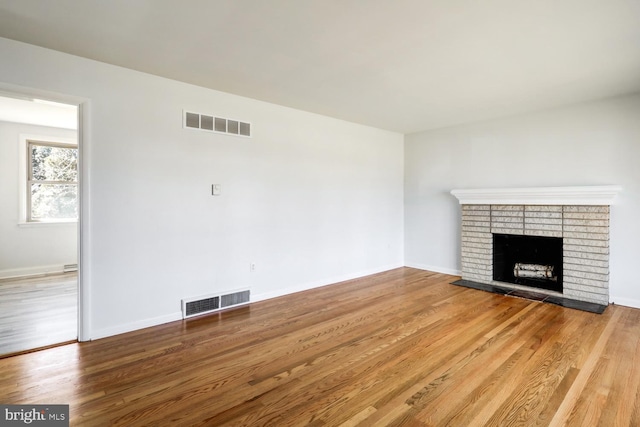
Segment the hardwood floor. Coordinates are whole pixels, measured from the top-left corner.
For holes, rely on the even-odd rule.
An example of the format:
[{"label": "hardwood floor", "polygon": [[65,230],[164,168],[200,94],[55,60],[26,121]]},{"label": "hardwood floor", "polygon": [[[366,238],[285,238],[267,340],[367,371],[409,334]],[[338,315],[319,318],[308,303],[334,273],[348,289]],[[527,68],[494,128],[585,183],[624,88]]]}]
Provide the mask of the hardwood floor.
[{"label": "hardwood floor", "polygon": [[407,268],[400,269],[263,302],[227,312],[174,323],[87,343],[73,344],[0,360],[0,402],[15,404],[42,403],[70,403],[71,425],[94,426],[190,425],[431,426],[608,426],[640,426],[640,310],[612,305],[601,315],[449,285],[456,277]]},{"label": "hardwood floor", "polygon": [[11,280],[7,279],[0,280],[0,355],[4,355],[52,345],[77,339],[77,273],[68,273]]}]

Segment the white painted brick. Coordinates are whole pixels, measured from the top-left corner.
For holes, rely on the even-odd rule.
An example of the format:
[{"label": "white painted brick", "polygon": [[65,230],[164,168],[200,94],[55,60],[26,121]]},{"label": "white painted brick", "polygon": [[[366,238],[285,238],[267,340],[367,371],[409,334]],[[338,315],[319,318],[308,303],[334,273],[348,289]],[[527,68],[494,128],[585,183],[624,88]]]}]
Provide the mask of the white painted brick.
[{"label": "white painted brick", "polygon": [[504,229],[519,230],[519,234],[521,234],[524,229],[523,225],[521,224],[505,223],[493,223],[491,229],[492,232],[495,233],[494,229]]},{"label": "white painted brick", "polygon": [[563,217],[565,220],[570,219],[585,219],[590,220],[588,219],[599,220],[609,220],[609,213],[588,213],[568,212],[564,212]]},{"label": "white painted brick", "polygon": [[576,259],[582,262],[589,260],[600,262],[606,262],[608,265],[609,257],[608,253],[599,254],[599,253],[588,252],[584,252],[577,250],[572,250],[575,248],[582,248],[578,247],[571,246],[571,250],[567,249],[567,246],[565,245],[563,252],[565,259]]},{"label": "white painted brick", "polygon": [[525,217],[524,219],[524,223],[527,224],[536,224],[555,225],[561,227],[562,227],[563,223],[562,218],[558,218],[536,217]]},{"label": "white painted brick", "polygon": [[463,211],[462,212],[462,216],[465,217],[482,217],[484,216],[489,217],[490,215],[490,210],[473,210],[469,211],[465,210]]},{"label": "white painted brick", "polygon": [[538,230],[555,231],[562,232],[563,228],[561,224],[553,224],[533,223],[529,223],[525,222],[525,230],[527,229]]},{"label": "white painted brick", "polygon": [[577,271],[570,269],[563,269],[563,277],[579,278],[588,279],[604,282],[608,282],[609,277],[608,274],[600,274]]},{"label": "white painted brick", "polygon": [[462,225],[466,225],[481,224],[486,223],[487,225],[490,224],[490,218],[478,217],[473,217],[471,218],[464,218],[461,222]]},{"label": "white painted brick", "polygon": [[[491,260],[487,260],[477,259],[468,258],[464,260],[464,266],[475,265],[479,266],[483,266],[486,268],[481,268],[484,270],[493,268]],[[464,268],[463,266],[463,270],[469,270],[469,268]]]},{"label": "white painted brick", "polygon": [[467,228],[471,227],[476,228],[480,227],[488,229],[486,230],[488,231],[491,227],[491,225],[488,220],[487,222],[481,221],[463,221],[462,223],[462,227],[466,229]]},{"label": "white painted brick", "polygon": [[608,257],[609,253],[609,249],[608,246],[604,247],[588,246],[577,246],[565,243],[567,239],[564,239],[563,252],[566,251],[570,253],[574,253],[578,252],[586,254],[605,255]]},{"label": "white painted brick", "polygon": [[522,205],[491,205],[491,210],[492,212],[497,211],[515,211],[524,212],[524,206]]},{"label": "white painted brick", "polygon": [[562,223],[562,212],[525,212],[525,219],[536,219],[540,220],[545,219],[549,220],[551,222],[557,222]]},{"label": "white painted brick", "polygon": [[523,229],[505,228],[492,228],[492,233],[499,234],[508,234],[521,235],[525,234]]},{"label": "white painted brick", "polygon": [[467,241],[463,240],[461,248],[463,249],[467,247],[482,248],[488,249],[488,250],[492,251],[492,246],[491,242],[473,241]]},{"label": "white painted brick", "polygon": [[524,218],[524,213],[521,211],[492,211],[491,216],[493,218],[513,217],[520,218]]},{"label": "white painted brick", "polygon": [[491,221],[494,225],[498,223],[503,224],[512,224],[521,225],[524,221],[523,217],[518,217],[498,216],[492,216]]},{"label": "white painted brick", "polygon": [[493,221],[491,224],[491,228],[496,228],[517,229],[523,229],[524,227],[523,223],[521,222],[515,222],[511,223],[505,222]]},{"label": "white painted brick", "polygon": [[586,226],[605,227],[609,228],[609,221],[605,219],[589,219],[585,218],[579,219],[564,218],[563,223],[566,226]]},{"label": "white painted brick", "polygon": [[492,248],[485,243],[471,242],[463,242],[462,248],[473,248],[488,249],[491,253],[492,249]]},{"label": "white painted brick", "polygon": [[484,254],[469,252],[463,249],[461,252],[461,260],[467,262],[472,262],[486,264],[492,264],[492,255],[488,254]]},{"label": "white painted brick", "polygon": [[491,260],[481,259],[483,258],[464,257],[460,257],[460,262],[466,264],[464,265],[472,264],[476,264],[480,265],[491,266]]},{"label": "white painted brick", "polygon": [[609,213],[609,206],[576,206],[570,205],[568,206],[563,206],[563,212],[578,213]]},{"label": "white painted brick", "polygon": [[483,227],[465,226],[463,225],[462,231],[465,232],[480,232],[478,233],[485,232],[490,232],[490,228],[488,227]]},{"label": "white painted brick", "polygon": [[463,215],[476,215],[474,214],[488,215],[490,211],[490,206],[486,205],[463,205],[461,211]]},{"label": "white painted brick", "polygon": [[465,242],[471,242],[480,243],[491,244],[492,242],[492,235],[489,233],[480,233],[484,236],[480,237],[474,236],[461,236],[462,241]]},{"label": "white painted brick", "polygon": [[461,223],[463,224],[467,223],[482,222],[489,222],[490,220],[491,219],[483,216],[470,216],[468,217],[466,216],[462,218]]},{"label": "white painted brick", "polygon": [[473,258],[469,257],[466,257],[461,259],[461,265],[463,265],[463,270],[470,270],[465,266],[474,265],[481,265],[492,269],[492,265],[491,260],[486,260]]},{"label": "white painted brick", "polygon": [[[582,265],[599,267],[606,268],[609,266],[608,258],[607,256],[607,260],[598,260],[591,258],[586,258],[582,259],[580,258],[568,257],[565,252],[563,258],[563,263],[565,264]],[[591,254],[593,256],[597,254]],[[578,268],[573,268],[576,269]]]},{"label": "white painted brick", "polygon": [[466,253],[461,255],[461,262],[469,263],[473,263],[485,265],[492,265],[492,257],[485,257],[479,256],[475,254],[468,254]]},{"label": "white painted brick", "polygon": [[527,212],[540,212],[561,213],[562,211],[562,206],[556,205],[525,205],[524,209],[526,213]]},{"label": "white painted brick", "polygon": [[578,225],[570,225],[564,224],[564,232],[580,232],[585,233],[604,234],[608,234],[609,228],[607,227],[590,226]]},{"label": "white painted brick", "polygon": [[492,265],[492,255],[485,255],[466,252],[461,253],[461,261],[487,265]]},{"label": "white painted brick", "polygon": [[462,219],[461,223],[464,223],[468,221],[480,221],[487,222],[491,221],[490,216],[484,216],[477,215],[479,216],[463,216]]},{"label": "white painted brick", "polygon": [[591,265],[581,264],[576,264],[566,263],[566,259],[564,265],[564,270],[567,271],[595,273],[603,275],[609,275],[609,270],[608,266],[603,267]]},{"label": "white painted brick", "polygon": [[485,232],[481,232],[469,231],[462,230],[461,236],[464,237],[481,238],[485,238],[492,239],[492,235],[491,235],[490,231]]},{"label": "white painted brick", "polygon": [[469,272],[463,272],[462,277],[466,280],[476,281],[482,283],[486,283],[492,280],[492,275],[486,274],[480,274]]},{"label": "white painted brick", "polygon": [[601,247],[608,248],[609,244],[608,240],[597,240],[578,238],[574,238],[565,236],[564,241],[564,245],[570,245],[590,247]]},{"label": "white painted brick", "polygon": [[490,205],[471,205],[465,204],[467,205],[462,205],[462,210],[465,211],[489,211],[490,209]]},{"label": "white painted brick", "polygon": [[463,266],[462,276],[465,277],[470,276],[470,275],[474,277],[481,278],[486,281],[490,276],[490,272],[486,270],[475,268],[468,268],[470,267],[464,268]]},{"label": "white painted brick", "polygon": [[533,229],[525,229],[524,231],[524,235],[531,236],[550,237],[554,237],[561,238],[562,236],[562,231],[537,230]]},{"label": "white painted brick", "polygon": [[468,252],[471,250],[483,250],[478,248],[463,248],[461,251],[461,259],[464,260],[476,262],[480,262],[486,264],[492,264],[493,255],[490,252],[488,253]]},{"label": "white painted brick", "polygon": [[596,288],[601,288],[605,289],[608,288],[608,282],[604,281],[595,280],[578,278],[568,277],[563,277],[563,286],[568,286],[572,284],[576,284],[580,285],[589,286]]},{"label": "white painted brick", "polygon": [[583,301],[596,303],[599,304],[608,305],[608,298],[604,295],[593,294],[588,292],[576,291],[572,290],[564,293],[566,297]]},{"label": "white painted brick", "polygon": [[609,238],[609,234],[590,233],[586,232],[564,231],[562,236],[565,238],[577,239],[597,241],[607,241],[608,243]]},{"label": "white painted brick", "polygon": [[491,266],[483,265],[484,264],[479,264],[467,262],[465,264],[463,261],[462,265],[463,271],[470,271],[472,272],[477,270],[478,271],[485,271],[490,270],[493,268]]},{"label": "white painted brick", "polygon": [[570,284],[564,283],[563,286],[565,292],[571,290],[585,292],[602,295],[607,295],[608,293],[606,288],[595,287],[576,284],[568,283]]}]

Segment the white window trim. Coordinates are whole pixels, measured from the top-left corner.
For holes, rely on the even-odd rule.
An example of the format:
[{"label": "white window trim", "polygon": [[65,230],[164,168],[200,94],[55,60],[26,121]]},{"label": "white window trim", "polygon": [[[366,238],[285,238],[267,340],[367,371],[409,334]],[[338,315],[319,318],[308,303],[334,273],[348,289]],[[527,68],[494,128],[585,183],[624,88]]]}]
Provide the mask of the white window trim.
[{"label": "white window trim", "polygon": [[46,135],[24,134],[19,134],[19,144],[18,151],[19,155],[18,164],[18,171],[19,175],[18,184],[19,185],[18,192],[19,198],[18,227],[31,227],[54,226],[77,225],[78,219],[48,220],[50,221],[27,221],[27,199],[26,195],[28,178],[27,159],[27,152],[29,141],[36,141],[49,142],[67,145],[78,148],[78,143],[77,138],[69,138]]}]

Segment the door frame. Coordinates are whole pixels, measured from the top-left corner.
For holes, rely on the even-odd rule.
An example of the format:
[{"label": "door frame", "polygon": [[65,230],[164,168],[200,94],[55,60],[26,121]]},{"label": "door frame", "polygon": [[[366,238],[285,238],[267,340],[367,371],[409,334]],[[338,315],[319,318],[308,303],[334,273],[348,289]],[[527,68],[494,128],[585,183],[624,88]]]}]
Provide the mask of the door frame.
[{"label": "door frame", "polygon": [[90,99],[61,93],[14,85],[0,82],[0,95],[20,99],[31,100],[35,98],[49,101],[68,104],[77,106],[77,116],[78,174],[79,179],[78,186],[78,215],[77,232],[78,288],[77,309],[78,313],[77,328],[77,338],[79,342],[91,341],[91,304],[89,254],[90,247],[89,218],[90,214],[89,169],[89,155],[90,149],[89,136],[90,114]]}]

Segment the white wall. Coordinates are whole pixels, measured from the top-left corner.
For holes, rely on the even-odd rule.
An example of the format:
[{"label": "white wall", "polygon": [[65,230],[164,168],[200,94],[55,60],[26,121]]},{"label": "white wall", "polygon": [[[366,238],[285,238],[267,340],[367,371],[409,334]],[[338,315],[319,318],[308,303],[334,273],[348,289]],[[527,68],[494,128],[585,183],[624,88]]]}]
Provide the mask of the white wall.
[{"label": "white wall", "polygon": [[510,118],[414,134],[405,136],[405,265],[453,273],[460,271],[460,212],[457,200],[449,193],[451,189],[506,187],[564,186],[619,184],[624,188],[611,210],[610,265],[610,300],[616,303],[640,307],[640,287],[637,280],[637,264],[640,257],[640,96],[636,95]]},{"label": "white wall", "polygon": [[[180,298],[251,286],[253,299],[271,297],[403,265],[403,135],[371,128],[185,84],[0,38],[0,82],[86,98],[83,142],[84,182],[89,195],[83,199],[82,250],[85,309],[87,304],[91,315],[84,322],[84,338],[95,338],[180,318]],[[250,139],[182,129],[182,109],[251,121],[255,135]],[[213,183],[222,184],[222,196],[210,196]],[[256,264],[256,272],[248,271],[251,262]]]},{"label": "white wall", "polygon": [[77,223],[51,224],[18,225],[25,220],[20,218],[19,200],[21,200],[19,192],[21,190],[19,181],[24,175],[24,165],[20,176],[20,161],[26,161],[19,151],[25,149],[24,142],[20,140],[20,135],[27,135],[76,139],[76,131],[47,127],[0,121],[0,278],[55,272],[61,272],[65,264],[73,264],[77,262]]}]

